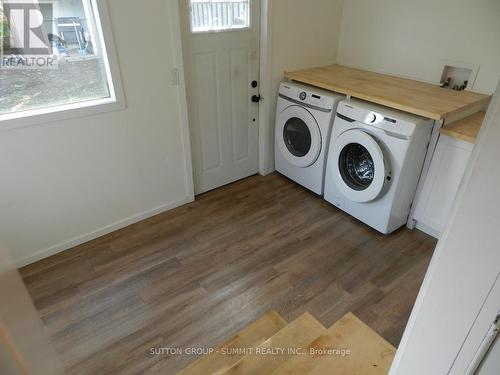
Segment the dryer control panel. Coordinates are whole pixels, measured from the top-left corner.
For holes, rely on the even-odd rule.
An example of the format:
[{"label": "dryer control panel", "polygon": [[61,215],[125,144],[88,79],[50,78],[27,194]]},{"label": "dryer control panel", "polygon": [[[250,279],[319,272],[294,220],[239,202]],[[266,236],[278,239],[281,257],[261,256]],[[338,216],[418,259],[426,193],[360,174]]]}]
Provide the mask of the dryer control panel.
[{"label": "dryer control panel", "polygon": [[343,97],[334,93],[300,84],[283,82],[280,86],[279,95],[284,98],[303,105],[323,110],[327,110],[331,111],[335,106],[336,102],[346,97]]}]

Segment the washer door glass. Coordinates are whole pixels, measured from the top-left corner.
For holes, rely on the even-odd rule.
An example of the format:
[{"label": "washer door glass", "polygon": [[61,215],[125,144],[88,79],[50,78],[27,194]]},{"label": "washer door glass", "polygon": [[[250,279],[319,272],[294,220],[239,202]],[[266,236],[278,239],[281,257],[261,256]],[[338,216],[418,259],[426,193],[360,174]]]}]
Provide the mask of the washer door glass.
[{"label": "washer door glass", "polygon": [[328,168],[332,168],[332,179],[339,191],[348,199],[355,202],[365,203],[377,199],[382,193],[390,172],[389,165],[382,150],[374,137],[360,129],[352,129],[341,134],[332,144],[329,157]]},{"label": "washer door glass", "polygon": [[344,147],[339,156],[339,170],[342,178],[349,187],[357,191],[362,191],[367,189],[372,184],[375,174],[375,163],[368,150],[360,144],[354,143],[350,143]]},{"label": "washer door glass", "polygon": [[287,148],[293,156],[299,157],[303,157],[308,154],[311,148],[311,140],[312,142],[311,134],[308,127],[304,121],[297,117],[293,117],[287,120],[283,128],[283,136],[284,142]]}]

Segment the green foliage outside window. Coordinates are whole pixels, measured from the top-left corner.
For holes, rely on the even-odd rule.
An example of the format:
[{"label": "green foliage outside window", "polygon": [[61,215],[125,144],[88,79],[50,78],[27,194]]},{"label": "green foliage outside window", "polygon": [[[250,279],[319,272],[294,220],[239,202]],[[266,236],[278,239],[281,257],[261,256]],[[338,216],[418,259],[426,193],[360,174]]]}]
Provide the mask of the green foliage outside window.
[{"label": "green foliage outside window", "polygon": [[10,36],[8,24],[4,17],[0,15],[0,46],[6,46]]},{"label": "green foliage outside window", "polygon": [[8,29],[7,22],[4,20],[0,20],[0,38],[3,38],[8,37]]}]

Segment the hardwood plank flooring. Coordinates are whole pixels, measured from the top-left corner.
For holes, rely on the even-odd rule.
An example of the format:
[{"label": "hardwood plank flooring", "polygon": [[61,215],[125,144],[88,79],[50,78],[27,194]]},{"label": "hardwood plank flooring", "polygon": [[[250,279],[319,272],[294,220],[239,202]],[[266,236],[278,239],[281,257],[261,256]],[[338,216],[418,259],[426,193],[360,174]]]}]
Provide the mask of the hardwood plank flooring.
[{"label": "hardwood plank flooring", "polygon": [[327,328],[350,311],[397,347],[436,243],[434,239],[418,231],[410,231],[404,228],[389,236],[380,234],[278,174],[265,177],[255,176],[199,196],[195,202],[141,222],[23,268],[21,273],[69,374],[126,374],[149,373],[174,374],[195,359],[194,355],[149,354],[152,347],[212,347],[226,340],[270,310],[275,309],[290,322],[308,311]]}]

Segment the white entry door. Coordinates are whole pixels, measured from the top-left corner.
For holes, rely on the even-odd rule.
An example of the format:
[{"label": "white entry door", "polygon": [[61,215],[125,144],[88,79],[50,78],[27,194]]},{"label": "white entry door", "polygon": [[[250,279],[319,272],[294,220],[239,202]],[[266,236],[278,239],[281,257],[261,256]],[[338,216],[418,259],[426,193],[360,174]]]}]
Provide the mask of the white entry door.
[{"label": "white entry door", "polygon": [[260,0],[179,0],[181,21],[190,128],[193,154],[195,193],[199,194],[257,173],[258,163],[258,100],[260,16]]}]

